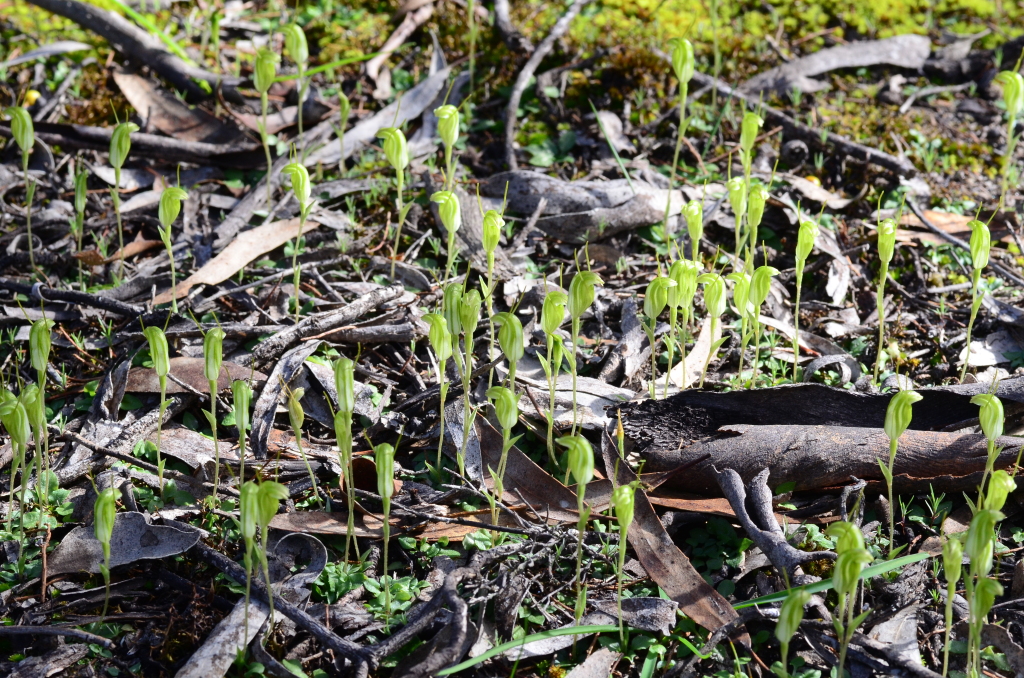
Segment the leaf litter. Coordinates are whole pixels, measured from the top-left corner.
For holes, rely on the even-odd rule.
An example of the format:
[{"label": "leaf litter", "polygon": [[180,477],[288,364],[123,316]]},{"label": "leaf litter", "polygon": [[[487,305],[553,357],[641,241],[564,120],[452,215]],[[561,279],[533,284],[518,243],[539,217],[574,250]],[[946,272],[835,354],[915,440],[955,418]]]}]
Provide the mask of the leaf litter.
[{"label": "leaf litter", "polygon": [[[407,2],[387,36],[365,38],[339,63],[323,48],[335,27],[367,28],[326,2],[290,12],[242,5],[101,9],[75,1],[33,0],[0,35],[5,144],[0,172],[3,201],[3,451],[0,638],[9,675],[422,675],[761,675],[1020,674],[1023,639],[1017,624],[1021,503],[1016,493],[1024,356],[1020,317],[1021,222],[1018,66],[1024,38],[1008,35],[792,33],[784,26],[723,54],[732,29],[721,24],[691,59],[683,43],[641,46],[611,29],[611,45],[581,29],[612,7],[546,5],[542,23],[504,2],[466,10]],[[244,491],[274,481],[284,489],[257,541],[270,577],[247,566]],[[102,78],[128,107],[85,119],[78,77],[91,88]],[[114,171],[107,153],[115,124],[134,122],[126,165]],[[892,394],[914,388],[922,397],[901,430],[892,428]],[[101,536],[98,496],[116,498],[109,544]],[[252,67],[259,48],[279,56],[269,84]],[[445,363],[427,320],[435,311],[449,331]],[[806,220],[819,227],[804,264],[795,257]],[[41,8],[67,18],[61,29],[22,20]],[[721,309],[707,293],[717,273],[730,274]],[[891,232],[893,254],[879,292],[877,260]],[[673,264],[693,257],[704,276],[690,284]],[[146,328],[161,328],[171,356],[156,356]],[[523,329],[503,337],[499,312],[511,312]],[[187,196],[169,213],[166,188],[180,185]],[[628,518],[614,505],[626,488],[635,488]],[[751,301],[758,272],[767,283],[761,306]],[[981,540],[978,515],[1002,521]],[[691,84],[680,123],[679,81]],[[493,387],[512,388],[509,414]],[[396,201],[395,168],[409,176]],[[337,376],[348,358],[354,378]]]}]

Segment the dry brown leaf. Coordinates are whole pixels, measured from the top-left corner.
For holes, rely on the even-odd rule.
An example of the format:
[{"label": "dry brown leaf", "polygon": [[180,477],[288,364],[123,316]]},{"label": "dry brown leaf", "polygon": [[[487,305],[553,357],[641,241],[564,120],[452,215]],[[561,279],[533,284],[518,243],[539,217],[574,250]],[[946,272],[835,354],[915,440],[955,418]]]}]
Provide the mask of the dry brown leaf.
[{"label": "dry brown leaf", "polygon": [[106,259],[104,263],[110,263],[118,260],[122,258],[129,259],[137,255],[154,248],[160,247],[164,244],[159,240],[150,240],[144,239],[140,231],[136,239],[126,245],[123,249],[116,252]]},{"label": "dry brown leaf", "polygon": [[[177,298],[183,298],[197,284],[213,285],[223,282],[260,256],[277,248],[296,237],[301,221],[297,218],[275,221],[238,234],[230,244],[219,254],[190,276],[177,284]],[[173,298],[169,290],[155,297],[154,304],[169,303]],[[319,223],[312,220],[306,220],[304,234],[319,228]]]},{"label": "dry brown leaf", "polygon": [[[974,219],[974,215],[960,215],[952,213],[929,210],[925,210],[924,215],[929,222],[943,231],[966,242],[970,239],[971,231],[967,224]],[[898,232],[899,239],[903,241],[916,240],[926,243],[937,244],[949,244],[933,232],[922,232],[915,230]],[[1003,221],[997,217],[991,225],[992,241],[1013,242],[1012,234],[1005,226]],[[908,212],[901,217],[900,224],[905,227],[924,230],[925,226],[917,216]],[[990,214],[981,214],[982,220],[987,220]]]},{"label": "dry brown leaf", "polygon": [[105,264],[107,260],[97,249],[91,249],[74,253],[73,256],[81,262],[85,266],[91,267]]},{"label": "dry brown leaf", "polygon": [[241,140],[242,136],[238,129],[222,122],[212,115],[197,107],[190,107],[173,95],[160,88],[157,84],[145,77],[115,69],[113,77],[122,93],[148,125],[178,140],[221,144]]}]

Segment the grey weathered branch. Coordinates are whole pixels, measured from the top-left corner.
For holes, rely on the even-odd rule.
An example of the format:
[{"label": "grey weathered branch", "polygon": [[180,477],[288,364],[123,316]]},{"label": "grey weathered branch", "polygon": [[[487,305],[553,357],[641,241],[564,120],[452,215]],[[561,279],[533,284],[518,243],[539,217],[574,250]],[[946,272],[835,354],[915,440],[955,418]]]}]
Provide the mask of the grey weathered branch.
[{"label": "grey weathered branch", "polygon": [[517,169],[517,164],[514,145],[517,115],[519,104],[529,81],[543,60],[552,50],[556,41],[567,32],[573,20],[590,0],[575,0],[566,12],[554,25],[546,38],[541,42],[523,67],[514,84],[506,111],[505,150],[506,162],[510,169]]},{"label": "grey weathered branch", "polygon": [[494,26],[504,43],[514,52],[526,54],[532,54],[535,48],[529,39],[516,29],[510,18],[510,0],[494,0]]},{"label": "grey weathered branch", "polygon": [[114,49],[131,58],[139,64],[148,67],[171,83],[176,90],[183,91],[194,97],[203,98],[210,96],[195,81],[206,81],[212,89],[232,90],[242,82],[241,78],[222,76],[189,64],[166,49],[157,38],[114,12],[75,0],[29,0],[34,4],[43,9],[66,18],[106,39]]}]

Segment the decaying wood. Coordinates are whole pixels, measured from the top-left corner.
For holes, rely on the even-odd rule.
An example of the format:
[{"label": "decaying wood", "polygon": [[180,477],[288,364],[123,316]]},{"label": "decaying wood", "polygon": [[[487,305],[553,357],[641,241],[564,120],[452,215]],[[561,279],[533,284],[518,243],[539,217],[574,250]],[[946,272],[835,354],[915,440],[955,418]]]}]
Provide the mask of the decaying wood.
[{"label": "decaying wood", "polygon": [[[877,460],[888,461],[889,441],[882,429],[853,427],[784,425],[768,426],[733,425],[722,427],[719,435],[673,450],[646,450],[643,455],[651,472],[666,471],[695,457],[710,454],[710,459],[669,480],[665,485],[700,494],[717,494],[714,469],[733,469],[746,481],[765,469],[769,470],[772,487],[792,482],[797,490],[813,490],[842,487],[857,477],[885,486]],[[955,491],[977,488],[988,456],[984,435],[907,430],[901,438],[894,468],[894,490],[902,492]],[[1021,439],[1003,436],[996,444],[1003,449],[996,460],[996,468],[1008,468],[1016,461],[1021,445]]]},{"label": "decaying wood", "polygon": [[828,89],[828,84],[811,78],[834,70],[885,64],[916,70],[923,66],[931,50],[931,41],[924,35],[907,34],[876,41],[858,41],[822,50],[759,74],[740,85],[739,90],[755,96],[763,92],[772,91],[785,95],[794,89],[804,93],[810,93]]},{"label": "decaying wood", "polygon": [[[239,142],[224,144],[180,140],[170,137],[135,131],[131,137],[131,156],[155,156],[170,162],[180,162],[238,168],[249,168],[260,165],[263,157],[257,145],[251,142]],[[35,127],[36,137],[50,145],[64,148],[105,151],[109,149],[112,129],[73,124],[37,123]],[[10,137],[10,121],[5,121],[0,124],[0,136]]]}]

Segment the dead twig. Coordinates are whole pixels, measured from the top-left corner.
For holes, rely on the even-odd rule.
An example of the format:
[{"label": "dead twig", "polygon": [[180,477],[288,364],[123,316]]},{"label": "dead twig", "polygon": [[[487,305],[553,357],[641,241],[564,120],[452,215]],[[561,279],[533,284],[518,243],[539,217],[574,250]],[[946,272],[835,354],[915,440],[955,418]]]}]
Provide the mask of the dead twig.
[{"label": "dead twig", "polygon": [[575,0],[562,17],[555,23],[548,35],[538,46],[521,70],[513,86],[505,117],[506,122],[505,139],[505,159],[509,169],[513,170],[518,168],[514,147],[517,115],[519,104],[529,82],[542,61],[554,47],[556,41],[567,32],[572,21],[581,10],[591,0]]}]

